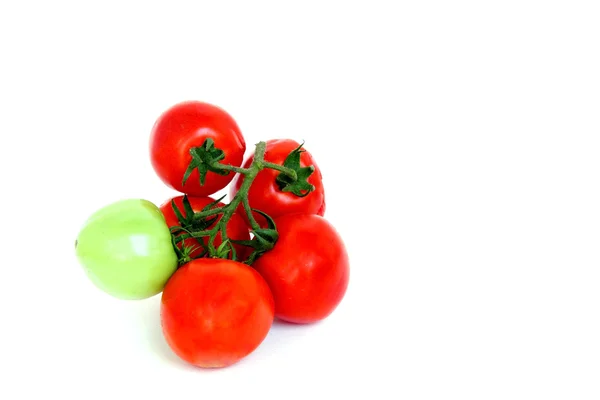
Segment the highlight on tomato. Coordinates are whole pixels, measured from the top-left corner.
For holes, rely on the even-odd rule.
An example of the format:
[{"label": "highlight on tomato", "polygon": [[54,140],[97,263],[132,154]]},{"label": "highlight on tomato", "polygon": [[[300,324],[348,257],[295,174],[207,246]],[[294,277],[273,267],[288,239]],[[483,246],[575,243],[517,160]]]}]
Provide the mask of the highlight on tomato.
[{"label": "highlight on tomato", "polygon": [[[260,171],[254,180],[247,194],[249,204],[251,208],[260,210],[273,218],[288,214],[297,213],[324,215],[326,207],[325,202],[325,194],[321,171],[310,153],[299,143],[290,139],[276,139],[266,141],[266,150],[264,154],[264,161],[273,165],[279,165],[294,170],[297,176],[295,180],[277,169],[267,168]],[[241,187],[245,179],[244,174],[238,174],[232,183],[229,196],[234,197]],[[266,226],[267,221],[264,217],[255,212],[254,217],[261,226]],[[243,167],[247,168],[252,164],[254,157],[254,152],[244,162]]]},{"label": "highlight on tomato", "polygon": [[213,168],[208,160],[228,165],[241,166],[246,148],[245,140],[235,120],[224,110],[214,105],[198,101],[186,101],[174,105],[159,116],[152,129],[150,137],[150,153],[151,163],[156,173],[165,184],[179,192],[199,197],[208,196],[222,189],[229,184],[234,177],[233,173]]},{"label": "highlight on tomato", "polygon": [[246,265],[232,260],[209,258],[201,258],[181,266],[168,282],[162,294],[161,303],[161,323],[164,336],[171,349],[183,360],[198,367],[209,368],[225,367],[236,363],[251,353],[262,343],[270,329],[274,319],[274,306],[272,294],[262,277],[252,268]]},{"label": "highlight on tomato", "polygon": [[350,271],[347,251],[340,235],[326,219],[314,214],[289,214],[274,219],[279,237],[272,250],[265,253],[254,262],[253,266],[265,280],[271,289],[275,303],[275,316],[282,320],[300,324],[316,322],[329,316],[341,302],[347,290]]}]

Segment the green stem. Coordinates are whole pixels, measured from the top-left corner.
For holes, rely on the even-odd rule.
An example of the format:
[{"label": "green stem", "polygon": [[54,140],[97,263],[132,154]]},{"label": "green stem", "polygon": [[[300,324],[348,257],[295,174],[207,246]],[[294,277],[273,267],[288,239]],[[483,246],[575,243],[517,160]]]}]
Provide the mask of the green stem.
[{"label": "green stem", "polygon": [[[248,217],[252,230],[256,231],[261,228],[254,216],[248,200],[248,195],[250,187],[260,171],[266,168],[276,170],[288,176],[293,179],[297,179],[297,174],[294,169],[273,163],[264,161],[266,146],[266,142],[259,142],[256,145],[252,164],[248,168],[244,168],[222,164],[217,161],[207,161],[209,170],[226,170],[244,175],[242,183],[233,199],[227,204],[221,207],[217,207],[194,214],[193,219],[198,221],[210,216],[221,214],[213,228],[196,232],[186,231],[187,233],[174,237],[174,243],[176,244],[190,237],[197,238],[208,237],[208,244],[206,248],[209,257],[215,258],[220,256],[214,243],[216,236],[220,231],[222,243],[228,240],[226,228],[229,221],[241,204]],[[235,259],[235,254],[232,245],[231,250],[232,258]]]},{"label": "green stem", "polygon": [[[219,222],[221,226],[221,238],[223,242],[227,239],[226,232],[226,223],[231,217],[242,201],[247,202],[248,193],[253,181],[261,170],[265,168],[263,160],[266,147],[266,142],[259,142],[256,146],[253,163],[246,170],[243,182],[235,196],[230,203],[222,208],[223,214]],[[243,205],[250,221],[254,220],[256,227],[253,224],[252,228],[257,230],[258,225],[254,219],[252,212]]]},{"label": "green stem", "polygon": [[182,234],[179,235],[174,239],[176,244],[187,239],[191,238],[200,239],[204,237],[210,236],[211,232],[212,231],[200,231],[198,232]]},{"label": "green stem", "polygon": [[[208,250],[210,257],[217,257],[217,252],[216,248],[214,244],[214,241],[219,230],[219,224],[217,223],[214,228],[207,232],[209,233]],[[225,226],[226,224],[226,220],[224,224]]]},{"label": "green stem", "polygon": [[234,172],[237,173],[244,174],[244,175],[248,173],[250,169],[238,167],[231,165],[222,164],[216,161],[213,165],[221,169]]},{"label": "green stem", "polygon": [[211,209],[194,214],[194,219],[197,220],[203,219],[206,217],[211,216],[222,213],[224,207],[217,207]]},{"label": "green stem", "polygon": [[271,168],[275,165],[278,171],[282,168],[295,175],[294,171],[276,164],[264,162],[264,155],[266,148],[266,142],[259,142],[256,146],[253,163],[247,168],[240,168],[215,162],[213,165],[220,168],[236,172],[244,175],[244,179],[240,188],[230,203],[222,207],[218,207],[195,214],[194,219],[202,219],[213,215],[222,214],[218,222],[212,229],[193,233],[191,237],[209,237],[208,244],[208,252],[210,257],[217,257],[217,250],[214,243],[217,234],[221,231],[221,241],[223,242],[228,239],[226,231],[227,224],[242,201],[249,220],[253,229],[258,229],[259,227],[249,206],[247,196],[252,183],[260,171],[266,168]]},{"label": "green stem", "polygon": [[255,218],[254,217],[253,213],[248,200],[247,197],[243,199],[243,203],[244,209],[248,217],[248,219],[253,230],[259,229],[260,227]]},{"label": "green stem", "polygon": [[262,163],[264,167],[276,170],[284,174],[289,176],[291,179],[296,180],[297,176],[296,172],[292,169],[274,163],[262,161],[264,162]]}]

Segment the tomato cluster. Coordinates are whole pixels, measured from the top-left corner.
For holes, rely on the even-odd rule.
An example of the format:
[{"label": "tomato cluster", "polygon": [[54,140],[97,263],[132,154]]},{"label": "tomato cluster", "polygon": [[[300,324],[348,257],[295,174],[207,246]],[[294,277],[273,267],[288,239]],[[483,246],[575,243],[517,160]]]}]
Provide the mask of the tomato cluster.
[{"label": "tomato cluster", "polygon": [[[262,343],[276,318],[299,325],[323,320],[334,311],[346,293],[349,277],[348,253],[339,234],[325,218],[325,195],[321,172],[314,159],[302,144],[290,139],[278,139],[258,143],[253,153],[244,160],[246,142],[235,120],[220,107],[197,101],[188,101],[174,105],[159,116],[150,134],[150,156],[153,168],[163,182],[182,194],[164,201],[160,206],[143,199],[120,200],[93,213],[83,225],[75,244],[77,257],[91,281],[106,293],[121,299],[143,299],[162,293],[160,314],[163,334],[170,347],[180,358],[196,366],[208,368],[229,366],[248,355]],[[230,203],[211,196],[230,185]]]}]

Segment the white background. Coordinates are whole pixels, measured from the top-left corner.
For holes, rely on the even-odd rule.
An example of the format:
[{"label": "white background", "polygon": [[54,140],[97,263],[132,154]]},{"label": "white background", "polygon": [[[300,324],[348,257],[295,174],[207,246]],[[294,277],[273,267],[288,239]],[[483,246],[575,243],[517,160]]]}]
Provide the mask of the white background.
[{"label": "white background", "polygon": [[[3,214],[0,362],[3,371],[0,398],[154,399],[179,398],[343,399],[351,394],[366,399],[596,399],[600,398],[600,12],[597,1],[303,1],[79,2],[53,1],[4,1],[0,7],[0,110],[2,206]],[[351,257],[351,280],[347,295],[334,315],[317,325],[301,327],[275,326],[261,347],[234,367],[208,372],[184,365],[170,352],[159,331],[158,296],[142,302],[119,302],[94,289],[74,259],[73,242],[85,217],[103,205],[126,197],[142,197],[159,204],[174,194],[160,182],[149,165],[148,135],[156,117],[170,105],[186,99],[209,101],[226,109],[237,120],[250,146],[260,140],[282,137],[304,140],[323,170],[327,194],[327,217],[342,234]]]}]

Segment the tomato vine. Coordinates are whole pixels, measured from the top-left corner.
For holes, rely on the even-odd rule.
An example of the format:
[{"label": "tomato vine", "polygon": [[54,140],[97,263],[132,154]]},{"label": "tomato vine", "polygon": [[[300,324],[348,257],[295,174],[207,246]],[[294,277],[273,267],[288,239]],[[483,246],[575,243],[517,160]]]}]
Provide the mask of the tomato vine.
[{"label": "tomato vine", "polygon": [[[266,142],[257,142],[252,163],[246,168],[221,163],[224,157],[224,152],[215,146],[214,141],[208,137],[202,145],[190,149],[191,160],[182,180],[184,184],[195,168],[199,172],[200,185],[204,184],[206,176],[209,171],[223,176],[233,172],[244,175],[243,183],[229,204],[218,206],[223,197],[206,206],[199,212],[194,212],[186,195],[183,199],[183,213],[172,200],[171,205],[181,225],[171,227],[173,245],[179,260],[179,266],[192,260],[191,254],[198,248],[181,243],[186,239],[195,238],[203,250],[193,259],[205,257],[230,259],[251,265],[259,256],[273,248],[278,238],[277,228],[272,218],[262,211],[251,208],[248,199],[248,192],[258,173],[264,169],[272,169],[279,172],[276,181],[280,190],[290,192],[299,197],[304,197],[315,189],[308,181],[308,177],[316,170],[314,166],[300,167],[300,154],[304,151],[301,144],[288,155],[283,165],[265,161]],[[251,240],[235,240],[228,237],[226,232],[227,224],[241,204],[250,224]],[[253,249],[245,260],[239,260],[233,244],[246,246]],[[261,227],[253,216],[254,211],[267,219],[267,227]],[[215,238],[220,232],[222,243],[217,248],[214,244]],[[208,238],[207,244],[201,238]]]}]

